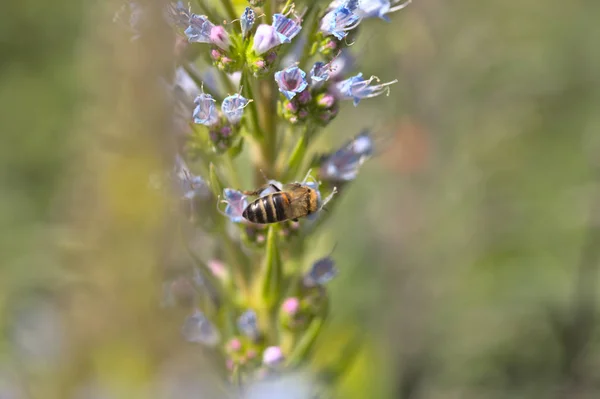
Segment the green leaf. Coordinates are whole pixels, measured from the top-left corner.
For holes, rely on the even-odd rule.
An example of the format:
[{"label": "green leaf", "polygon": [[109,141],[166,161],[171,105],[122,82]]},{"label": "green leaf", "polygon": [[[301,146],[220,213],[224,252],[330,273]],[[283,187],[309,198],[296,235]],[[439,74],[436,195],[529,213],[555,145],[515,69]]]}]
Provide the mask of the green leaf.
[{"label": "green leaf", "polygon": [[326,319],[318,317],[313,320],[304,334],[289,356],[286,362],[286,367],[295,367],[304,361],[305,361],[317,338]]},{"label": "green leaf", "polygon": [[275,305],[282,294],[283,284],[282,285],[283,273],[282,264],[279,251],[277,230],[276,226],[270,226],[267,237],[265,262],[263,268],[263,272],[261,288],[261,293],[262,299],[266,305],[270,308]]},{"label": "green leaf", "polygon": [[222,181],[218,175],[216,171],[216,169],[213,163],[211,163],[209,167],[209,179],[210,187],[213,192],[213,193],[217,198],[223,195],[223,190],[224,186]]}]

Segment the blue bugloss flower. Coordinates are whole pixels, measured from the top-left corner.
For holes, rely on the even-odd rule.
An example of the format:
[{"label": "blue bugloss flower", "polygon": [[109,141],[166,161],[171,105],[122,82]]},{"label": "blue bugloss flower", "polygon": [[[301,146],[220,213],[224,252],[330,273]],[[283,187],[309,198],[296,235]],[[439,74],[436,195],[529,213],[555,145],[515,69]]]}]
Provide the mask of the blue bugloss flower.
[{"label": "blue bugloss flower", "polygon": [[195,309],[194,313],[187,318],[182,328],[182,333],[186,340],[190,342],[200,343],[211,346],[216,345],[220,339],[220,335],[218,330],[202,312]]},{"label": "blue bugloss flower", "polygon": [[279,90],[289,101],[299,93],[306,89],[308,85],[305,79],[306,73],[296,66],[292,66],[280,71],[276,72],[274,76],[275,80],[278,84]]},{"label": "blue bugloss flower", "polygon": [[362,77],[362,73],[360,73],[355,76],[342,81],[336,84],[335,88],[339,97],[343,99],[352,99],[355,106],[357,106],[361,99],[375,97],[384,93],[389,93],[389,86],[392,84],[397,83],[397,80],[371,86],[372,81],[378,82],[380,80],[373,76],[367,80]]},{"label": "blue bugloss flower", "polygon": [[340,40],[347,36],[349,30],[355,28],[360,21],[360,17],[347,7],[342,5],[328,12],[322,19],[320,27],[321,31],[334,36],[339,40]]},{"label": "blue bugloss flower", "polygon": [[242,118],[244,108],[251,102],[239,94],[235,94],[225,98],[222,104],[221,109],[223,113],[230,123],[235,124],[239,123]]},{"label": "blue bugloss flower", "polygon": [[355,179],[358,173],[360,166],[373,154],[373,141],[368,131],[364,131],[333,153],[322,158],[320,165],[319,176],[321,179],[329,181],[342,181],[347,182]]},{"label": "blue bugloss flower", "polygon": [[176,155],[175,161],[174,174],[182,194],[183,198],[191,200],[197,197],[202,198],[207,198],[210,194],[209,187],[202,177],[195,175],[190,171],[182,157],[180,155]]},{"label": "blue bugloss flower", "polygon": [[255,14],[252,8],[250,7],[246,7],[240,19],[240,23],[242,32],[242,36],[246,36],[246,35],[252,28],[254,24],[255,20]]},{"label": "blue bugloss flower", "polygon": [[313,66],[310,72],[310,76],[313,83],[320,83],[325,81],[329,79],[332,68],[331,63],[316,62]]},{"label": "blue bugloss flower", "polygon": [[208,94],[202,93],[198,95],[194,101],[196,107],[193,112],[194,123],[198,124],[202,124],[207,126],[211,126],[215,125],[218,121],[218,115],[217,110],[215,104],[215,100]]},{"label": "blue bugloss flower", "polygon": [[286,43],[290,43],[293,38],[300,32],[301,28],[300,24],[288,18],[281,14],[274,14],[272,24],[278,36],[280,44]]},{"label": "blue bugloss flower", "polygon": [[264,24],[258,26],[254,36],[253,43],[253,49],[256,54],[260,55],[281,44],[280,42],[279,35],[273,26]]},{"label": "blue bugloss flower", "polygon": [[311,287],[318,286],[322,286],[326,284],[334,278],[338,273],[335,263],[330,257],[327,257],[316,260],[313,264],[309,270],[304,276],[303,281],[305,286]]},{"label": "blue bugloss flower", "polygon": [[398,11],[404,8],[410,4],[413,0],[407,0],[400,3],[401,0],[396,0],[392,1],[388,0],[359,0],[357,10],[354,12],[362,18],[378,17],[384,20],[389,21],[388,13]]},{"label": "blue bugloss flower", "polygon": [[237,327],[240,332],[244,335],[252,339],[256,339],[260,333],[258,327],[257,314],[252,310],[247,310],[238,318],[237,323]]},{"label": "blue bugloss flower", "polygon": [[203,15],[192,14],[189,20],[189,26],[184,32],[188,38],[189,42],[211,43],[210,35],[214,25],[208,20],[207,16]]},{"label": "blue bugloss flower", "polygon": [[224,213],[232,222],[236,223],[240,223],[245,220],[242,215],[244,211],[248,205],[247,197],[242,192],[228,188],[223,189],[224,200],[223,201],[226,205]]}]

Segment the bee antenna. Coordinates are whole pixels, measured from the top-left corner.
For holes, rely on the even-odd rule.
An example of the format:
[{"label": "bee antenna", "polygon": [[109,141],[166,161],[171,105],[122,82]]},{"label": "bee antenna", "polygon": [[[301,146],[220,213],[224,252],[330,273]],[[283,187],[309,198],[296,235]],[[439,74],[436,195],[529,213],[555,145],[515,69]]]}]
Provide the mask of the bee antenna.
[{"label": "bee antenna", "polygon": [[222,215],[227,217],[226,213],[221,209],[220,204],[225,203],[227,203],[227,201],[223,200],[221,200],[221,196],[219,194],[218,196],[216,206],[217,211]]},{"label": "bee antenna", "polygon": [[304,185],[307,181],[310,176],[311,178],[312,169],[309,169],[306,175],[302,181],[302,182]]},{"label": "bee antenna", "polygon": [[262,169],[259,169],[260,172],[265,181],[268,182],[269,180],[266,175]]}]

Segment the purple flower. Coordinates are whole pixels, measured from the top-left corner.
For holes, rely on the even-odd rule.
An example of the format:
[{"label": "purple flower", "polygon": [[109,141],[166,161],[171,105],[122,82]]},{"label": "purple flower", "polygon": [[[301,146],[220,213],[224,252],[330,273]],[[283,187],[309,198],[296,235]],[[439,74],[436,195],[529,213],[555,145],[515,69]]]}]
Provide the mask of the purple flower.
[{"label": "purple flower", "polygon": [[280,71],[276,72],[274,76],[279,88],[279,91],[289,100],[296,96],[296,94],[302,92],[308,85],[305,79],[306,73],[296,66],[292,66]]},{"label": "purple flower", "polygon": [[276,346],[270,346],[265,349],[263,353],[263,364],[269,367],[274,367],[279,365],[283,362],[284,358],[283,352],[280,347]]},{"label": "purple flower", "polygon": [[322,159],[319,173],[319,177],[324,180],[335,181],[350,181],[355,179],[358,173],[360,167],[371,155],[373,151],[373,141],[368,131],[366,131],[360,134],[356,137],[348,142],[342,147],[333,153],[327,156]]},{"label": "purple flower", "polygon": [[242,215],[248,204],[247,198],[242,192],[228,188],[223,189],[224,196],[224,200],[221,201],[227,204],[224,213],[232,222],[236,223],[240,223],[244,221],[244,219]]},{"label": "purple flower", "polygon": [[215,44],[217,46],[226,51],[230,48],[231,42],[228,34],[224,27],[218,25],[213,27],[212,27],[209,38],[211,43]]},{"label": "purple flower", "polygon": [[288,18],[281,14],[274,14],[273,19],[272,26],[274,27],[279,39],[280,44],[286,43],[290,43],[293,38],[300,32],[301,28],[300,24]]},{"label": "purple flower", "polygon": [[258,323],[256,313],[252,310],[247,310],[238,318],[237,323],[238,330],[243,334],[252,339],[256,339],[260,334],[258,327]]},{"label": "purple flower", "polygon": [[189,24],[188,28],[184,32],[188,38],[188,42],[195,42],[210,43],[211,41],[210,36],[212,29],[214,26],[208,19],[205,15],[192,14],[189,20]]},{"label": "purple flower", "polygon": [[264,24],[260,24],[258,27],[254,36],[253,47],[254,52],[259,55],[264,53],[280,44],[279,38],[278,34],[273,26]]},{"label": "purple flower", "polygon": [[186,340],[190,342],[200,343],[211,346],[216,345],[220,339],[220,335],[217,329],[200,310],[195,310],[194,313],[187,318],[182,328],[182,333]]},{"label": "purple flower", "polygon": [[356,27],[360,21],[360,17],[351,11],[352,10],[342,5],[330,11],[323,17],[320,27],[321,31],[334,36],[339,40],[343,39],[348,33],[348,32]]},{"label": "purple flower", "polygon": [[305,275],[303,281],[306,286],[311,287],[318,286],[322,286],[329,282],[336,276],[338,272],[334,262],[330,257],[326,257],[318,260],[314,262],[310,269]]},{"label": "purple flower", "polygon": [[359,104],[360,100],[366,98],[370,98],[378,96],[384,93],[389,93],[389,86],[392,84],[397,83],[397,80],[371,86],[372,81],[379,82],[378,78],[373,76],[367,80],[362,77],[362,73],[360,73],[355,76],[337,83],[335,86],[338,96],[343,99],[352,99],[355,106]]},{"label": "purple flower", "polygon": [[194,101],[196,107],[193,112],[194,123],[198,124],[202,124],[207,126],[211,126],[215,125],[218,121],[218,115],[217,110],[215,106],[215,100],[208,94],[202,93],[198,95]]},{"label": "purple flower", "polygon": [[242,36],[245,37],[247,34],[252,28],[254,24],[255,20],[255,14],[252,8],[250,7],[246,7],[240,19],[240,23],[242,32]]},{"label": "purple flower", "polygon": [[332,71],[332,67],[331,63],[316,62],[311,69],[310,74],[311,79],[313,83],[320,83],[328,80]]},{"label": "purple flower", "polygon": [[239,123],[242,118],[244,108],[251,102],[239,94],[235,94],[225,98],[221,106],[221,110],[230,123],[235,124]]}]

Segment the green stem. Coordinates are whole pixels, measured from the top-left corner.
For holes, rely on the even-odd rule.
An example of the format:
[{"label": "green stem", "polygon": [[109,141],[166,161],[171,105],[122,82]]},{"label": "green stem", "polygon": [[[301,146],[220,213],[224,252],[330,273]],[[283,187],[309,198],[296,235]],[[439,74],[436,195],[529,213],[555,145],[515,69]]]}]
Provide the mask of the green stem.
[{"label": "green stem", "polygon": [[251,135],[259,140],[262,136],[262,132],[260,126],[258,112],[257,108],[258,104],[257,98],[255,97],[251,83],[248,74],[248,72],[245,68],[242,73],[241,81],[242,83],[242,93],[245,98],[255,100],[246,107],[249,111],[251,124],[250,128],[251,132],[250,131]]},{"label": "green stem", "polygon": [[[237,14],[236,13],[235,8],[232,3],[231,0],[222,0],[222,3],[225,9],[225,11],[228,17],[231,21],[235,20],[237,18]],[[239,24],[236,24],[234,28],[239,29]]]},{"label": "green stem", "polygon": [[275,173],[274,166],[276,158],[277,130],[277,119],[276,104],[275,102],[277,97],[272,82],[268,80],[261,81],[261,115],[264,122],[264,137],[261,146],[262,157],[264,162],[264,168],[263,172],[269,177],[276,178]]},{"label": "green stem", "polygon": [[235,188],[240,189],[241,187],[241,181],[237,172],[237,171],[234,166],[233,162],[231,158],[228,154],[224,154],[222,158],[224,167],[226,168],[228,173],[229,181]]},{"label": "green stem", "polygon": [[314,130],[313,126],[306,125],[304,130],[302,134],[291,153],[283,180],[286,181],[296,178],[304,159],[309,142],[309,138]]},{"label": "green stem", "polygon": [[208,18],[210,20],[214,23],[218,23],[223,18],[220,18],[218,14],[209,6],[206,4],[204,0],[197,0],[197,3],[200,9]]},{"label": "green stem", "polygon": [[198,73],[192,66],[192,65],[188,63],[184,63],[182,64],[181,64],[184,69],[197,86],[202,89],[213,97],[216,101],[220,102],[224,99],[221,96],[216,93],[213,93],[208,90],[204,89],[203,85],[203,81],[201,77]]}]

